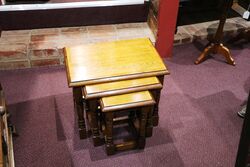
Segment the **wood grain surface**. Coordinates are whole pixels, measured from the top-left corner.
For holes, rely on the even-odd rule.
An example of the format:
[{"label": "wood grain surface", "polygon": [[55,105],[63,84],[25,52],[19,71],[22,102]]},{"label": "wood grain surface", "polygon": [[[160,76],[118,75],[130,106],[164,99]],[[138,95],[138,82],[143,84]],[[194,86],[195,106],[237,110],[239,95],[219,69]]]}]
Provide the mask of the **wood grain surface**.
[{"label": "wood grain surface", "polygon": [[67,74],[69,86],[79,86],[91,84],[107,82],[127,79],[147,77],[152,76],[165,75],[169,73],[166,67],[149,39],[145,38],[140,38],[142,39],[126,40],[110,42],[107,42],[69,47],[64,48],[65,60],[67,70]]},{"label": "wood grain surface", "polygon": [[143,78],[127,80],[117,81],[112,82],[89,85],[88,85],[83,88],[83,93],[84,98],[88,99],[93,98],[103,97],[108,96],[121,94],[125,93],[129,93],[139,91],[157,89],[161,89],[162,87],[161,83],[160,82],[157,77],[146,77],[148,78]]}]

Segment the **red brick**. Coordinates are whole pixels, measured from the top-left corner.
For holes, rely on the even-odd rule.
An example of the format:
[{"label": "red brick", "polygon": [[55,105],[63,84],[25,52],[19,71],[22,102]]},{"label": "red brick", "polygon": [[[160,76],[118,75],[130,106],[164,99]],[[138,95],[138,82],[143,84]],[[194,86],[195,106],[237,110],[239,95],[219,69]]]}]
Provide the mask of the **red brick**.
[{"label": "red brick", "polygon": [[60,39],[62,40],[60,41],[69,40],[73,42],[76,40],[82,40],[88,37],[88,34],[85,32],[76,32],[72,33],[65,33],[61,34]]},{"label": "red brick", "polygon": [[59,49],[47,49],[43,51],[47,52],[46,53],[48,57],[53,57],[60,56],[60,54],[58,50]]},{"label": "red brick", "polygon": [[27,36],[25,35],[29,36],[31,32],[30,30],[12,30],[10,31],[2,31],[2,37],[11,36]]},{"label": "red brick", "polygon": [[43,51],[45,50],[30,50],[29,55],[30,58],[39,58],[46,57],[46,52]]},{"label": "red brick", "polygon": [[23,43],[10,44],[8,43],[1,43],[0,46],[0,51],[13,51],[26,52],[27,50],[27,44]]},{"label": "red brick", "polygon": [[28,60],[23,60],[21,61],[12,61],[4,62],[0,62],[0,68],[1,70],[8,69],[17,69],[26,68],[30,67]]},{"label": "red brick", "polygon": [[33,35],[31,36],[31,40],[32,42],[43,41],[56,41],[60,40],[60,36],[57,34],[50,34],[46,35]]},{"label": "red brick", "polygon": [[41,66],[47,66],[60,65],[60,59],[42,59],[38,60],[31,60],[31,65],[32,67]]},{"label": "red brick", "polygon": [[65,27],[67,28],[63,28],[59,29],[61,30],[61,33],[77,33],[81,32],[86,31],[86,27]]},{"label": "red brick", "polygon": [[64,53],[63,49],[58,49],[59,55],[62,57],[64,57]]},{"label": "red brick", "polygon": [[[10,44],[6,43],[1,43],[0,46],[0,60],[2,68],[6,69],[17,68],[24,68],[28,66],[27,62],[23,63],[24,58],[26,61],[27,57],[27,45],[23,43]],[[14,64],[12,65],[6,62],[11,62]]]},{"label": "red brick", "polygon": [[22,43],[27,45],[28,44],[30,40],[30,36],[28,35],[21,35],[17,36],[11,35],[9,36],[1,36],[0,41],[1,44],[18,44]]},{"label": "red brick", "polygon": [[0,50],[0,61],[1,61],[5,60],[3,61],[9,60],[9,61],[21,59],[25,59],[27,58],[27,54],[25,50],[25,52],[23,51],[15,50],[17,51],[4,51]]},{"label": "red brick", "polygon": [[33,29],[31,32],[32,35],[42,35],[55,34],[59,34],[59,29],[57,28],[44,28],[42,29]]},{"label": "red brick", "polygon": [[20,59],[26,59],[27,57],[27,45],[25,44],[0,44],[0,61],[4,60],[8,60],[11,59],[9,60]]},{"label": "red brick", "polygon": [[31,42],[29,45],[29,49],[34,50],[50,49],[53,49],[51,48],[56,49],[58,45],[59,44],[55,41],[52,41],[54,42],[50,41],[49,42],[47,41],[40,41],[38,42]]},{"label": "red brick", "polygon": [[29,55],[29,56],[31,59],[42,58],[49,58],[58,57],[62,55],[60,54],[58,49],[42,49],[40,50],[30,50]]},{"label": "red brick", "polygon": [[40,41],[44,41],[45,37],[45,35],[32,35],[31,38],[32,43],[33,42]]}]

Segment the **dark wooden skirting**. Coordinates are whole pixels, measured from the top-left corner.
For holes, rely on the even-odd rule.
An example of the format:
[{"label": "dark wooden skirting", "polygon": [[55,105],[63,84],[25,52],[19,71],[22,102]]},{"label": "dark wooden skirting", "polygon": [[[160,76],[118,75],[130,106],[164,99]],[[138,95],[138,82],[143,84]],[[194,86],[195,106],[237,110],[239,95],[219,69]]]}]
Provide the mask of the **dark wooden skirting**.
[{"label": "dark wooden skirting", "polygon": [[138,5],[117,6],[103,7],[79,8],[58,9],[40,10],[15,11],[4,11],[0,12],[0,29],[5,30],[27,29],[44,28],[58,27],[81,26],[89,25],[112,24],[120,23],[137,22],[144,22],[147,20],[148,10],[148,6],[147,2],[146,4]]}]

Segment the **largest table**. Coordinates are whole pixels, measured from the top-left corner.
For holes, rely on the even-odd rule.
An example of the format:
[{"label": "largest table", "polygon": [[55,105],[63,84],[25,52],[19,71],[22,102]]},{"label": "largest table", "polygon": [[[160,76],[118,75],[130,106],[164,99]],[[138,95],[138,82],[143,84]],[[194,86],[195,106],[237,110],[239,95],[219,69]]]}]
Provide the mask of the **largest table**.
[{"label": "largest table", "polygon": [[75,107],[77,111],[78,119],[78,125],[80,137],[82,139],[87,137],[86,130],[85,121],[84,117],[83,100],[81,88],[86,85],[100,83],[123,80],[140,78],[152,76],[157,76],[163,85],[164,75],[169,74],[167,69],[159,55],[149,39],[145,38],[140,39],[126,40],[110,42],[106,42],[93,44],[84,45],[69,47],[64,48],[65,63],[68,82],[68,86],[73,88],[73,94]]}]

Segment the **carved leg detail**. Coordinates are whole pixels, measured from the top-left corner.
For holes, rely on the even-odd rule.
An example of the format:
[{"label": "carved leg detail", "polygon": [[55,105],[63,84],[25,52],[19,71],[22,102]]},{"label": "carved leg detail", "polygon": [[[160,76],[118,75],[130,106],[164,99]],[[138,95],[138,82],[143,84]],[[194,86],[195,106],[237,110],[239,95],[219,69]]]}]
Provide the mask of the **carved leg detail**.
[{"label": "carved leg detail", "polygon": [[150,112],[151,108],[152,107],[143,107],[141,110],[140,126],[139,131],[138,146],[139,149],[143,149],[145,146],[146,140],[145,142],[146,128],[145,130],[146,126],[148,112]]},{"label": "carved leg detail", "polygon": [[153,94],[156,104],[155,104],[153,109],[154,109],[152,117],[152,122],[153,126],[158,126],[159,120],[159,106],[158,108],[160,99],[161,91],[162,90],[155,90],[153,93]]},{"label": "carved leg detail", "polygon": [[98,122],[98,116],[97,105],[97,101],[95,100],[90,100],[89,103],[89,110],[90,118],[89,122],[91,127],[92,137],[94,145],[94,146],[98,146],[102,145],[102,141],[100,137]]},{"label": "carved leg detail", "polygon": [[108,155],[113,155],[115,152],[115,146],[113,142],[113,113],[111,112],[107,112],[109,113],[105,113],[105,115],[106,128],[105,132],[106,132],[105,137],[106,151]]},{"label": "carved leg detail", "polygon": [[78,120],[78,127],[79,131],[80,139],[84,139],[87,138],[86,128],[83,110],[83,101],[82,96],[81,87],[74,87],[73,90],[73,95],[75,108],[77,112]]},{"label": "carved leg detail", "polygon": [[[154,109],[152,117],[152,122],[153,126],[158,126],[159,122],[159,104],[161,93],[161,89],[159,90],[152,91],[153,96],[156,103],[154,106]],[[159,76],[158,78],[162,85],[164,85],[164,76]]]},{"label": "carved leg detail", "polygon": [[151,109],[149,113],[148,111],[147,121],[146,126],[146,137],[151,137],[153,133],[153,112]]}]

